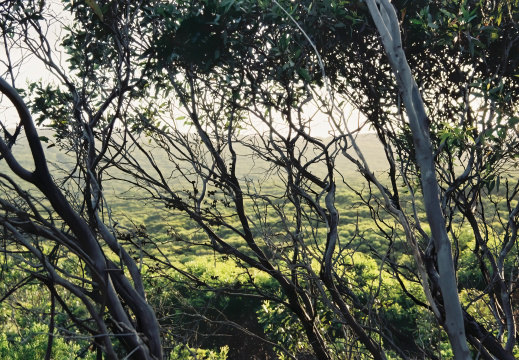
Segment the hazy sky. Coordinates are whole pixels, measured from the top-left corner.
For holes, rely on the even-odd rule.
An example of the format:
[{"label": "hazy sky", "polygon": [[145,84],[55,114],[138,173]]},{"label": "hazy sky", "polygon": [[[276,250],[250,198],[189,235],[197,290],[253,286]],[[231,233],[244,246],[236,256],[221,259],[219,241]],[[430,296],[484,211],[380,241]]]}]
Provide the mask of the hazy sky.
[{"label": "hazy sky", "polygon": [[[35,57],[29,50],[24,50],[11,48],[11,62],[14,68],[15,84],[17,88],[25,88],[27,83],[41,80],[45,83],[53,82],[56,83],[56,79],[40,60]],[[65,25],[70,22],[71,17],[69,13],[63,11],[59,0],[46,1],[47,11],[51,12],[55,20],[49,23],[39,22],[45,30],[48,41],[53,47],[53,53],[54,61],[60,64],[63,69],[67,70],[67,65],[65,61],[65,57],[59,45],[59,39]],[[305,111],[305,116],[313,118],[311,125],[312,129],[312,135],[320,137],[325,137],[331,135],[332,128],[329,123],[329,119],[325,114],[316,112],[315,106],[307,105]],[[2,97],[0,105],[0,120],[9,127],[14,126],[17,122],[17,115],[9,101]],[[7,56],[5,50],[5,45],[2,38],[0,41],[1,45],[0,54],[0,72],[6,81],[11,82],[11,76],[6,74],[7,68]],[[358,127],[359,118],[362,121],[357,112],[351,114],[349,125],[353,129]],[[286,126],[278,115],[276,119],[277,127],[281,133],[284,133]],[[267,131],[267,127],[259,122],[254,121],[256,129]],[[177,124],[187,132],[190,127]],[[351,108],[346,108],[347,113],[351,113]],[[369,129],[364,129],[364,133]]]}]

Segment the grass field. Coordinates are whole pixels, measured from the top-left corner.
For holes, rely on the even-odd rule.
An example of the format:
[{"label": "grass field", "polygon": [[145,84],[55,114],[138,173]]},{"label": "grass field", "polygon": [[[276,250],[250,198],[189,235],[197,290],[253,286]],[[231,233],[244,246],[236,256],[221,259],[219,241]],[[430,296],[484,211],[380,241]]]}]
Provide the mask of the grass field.
[{"label": "grass field", "polygon": [[[279,306],[244,297],[225,297],[216,292],[194,290],[179,273],[156,267],[153,259],[143,255],[141,249],[167,262],[190,272],[215,288],[248,287],[246,272],[251,270],[261,289],[279,294],[279,286],[268,275],[213,251],[207,234],[185,213],[171,208],[163,201],[152,201],[144,189],[131,186],[128,181],[133,179],[111,166],[109,173],[116,181],[105,175],[103,183],[104,204],[103,215],[105,222],[113,227],[127,250],[141,264],[150,302],[157,312],[165,329],[171,325],[174,336],[181,332],[172,318],[182,326],[191,324],[191,319],[177,312],[192,307],[214,306],[214,316],[220,316],[220,312],[233,321],[243,321],[259,335],[267,334],[271,339],[286,344],[291,342],[268,324],[281,323],[286,325],[297,343],[301,332],[295,319]],[[416,305],[405,295],[395,274],[387,265],[382,266],[381,258],[386,257],[398,265],[404,286],[422,301],[426,301],[416,274],[416,264],[400,226],[383,208],[378,190],[369,187],[366,181],[349,161],[339,153],[335,164],[337,189],[335,204],[340,215],[338,229],[340,242],[336,248],[337,269],[360,298],[367,303],[375,296],[380,311],[388,322],[399,323],[409,336],[428,334],[424,347],[434,348],[448,358],[450,353],[445,336],[431,318],[431,314]],[[268,171],[267,164],[242,146],[236,146],[239,155],[237,173],[243,192],[247,219],[256,242],[278,268],[289,276],[289,265],[279,259],[291,255],[290,242],[286,237],[294,233],[294,207],[287,199],[282,173]],[[485,287],[474,252],[475,247],[474,234],[458,215],[452,218],[451,234],[457,239],[458,251],[457,258],[460,295],[469,313],[482,321],[492,322],[492,315],[485,306],[486,297],[482,296]],[[70,202],[77,208],[81,208],[84,181],[73,171],[77,160],[58,146],[50,146],[45,151],[55,180],[59,185],[66,178],[63,188]],[[209,224],[218,236],[243,253],[253,254],[239,232],[241,225],[233,206],[221,206],[226,199],[219,189],[211,188],[216,193],[208,198],[219,201],[219,216],[225,219],[228,227]],[[308,205],[302,204],[308,215],[303,224],[302,239],[313,254],[309,265],[318,273],[327,231],[325,224],[313,218]],[[149,144],[150,153],[160,171],[167,175],[172,189],[185,196],[201,181],[193,175],[182,178],[177,176],[177,170],[165,153]],[[387,180],[387,165],[382,147],[373,134],[359,136],[359,144],[371,169],[383,183]],[[223,345],[230,345],[229,359],[246,359],[252,348],[264,346],[259,343],[248,345],[230,342],[224,337],[219,338],[208,336],[208,342],[192,343],[204,348],[216,349]],[[31,168],[31,155],[27,144],[22,141],[12,149],[22,165]],[[498,254],[499,221],[496,217],[490,227],[498,230],[490,234],[489,251]],[[412,214],[411,197],[401,188],[401,204],[407,214]],[[416,205],[424,230],[428,233],[420,194],[416,194]],[[326,169],[320,162],[307,168],[314,174],[322,177]],[[77,265],[63,253],[63,263],[72,268]],[[52,145],[53,137],[51,132],[44,130],[40,134],[49,139],[48,145]],[[503,186],[500,191],[494,190],[496,205],[502,198]],[[12,175],[4,162],[0,162],[0,171]],[[134,153],[138,162],[145,164],[145,155]],[[12,301],[29,303],[26,291],[24,299],[13,297]],[[31,301],[41,306],[48,300],[39,298]],[[155,172],[151,166],[143,165],[143,171]],[[20,319],[32,316],[22,309]],[[5,333],[14,334],[16,330],[11,326]],[[515,181],[518,174],[505,174]],[[271,203],[264,201],[259,195],[267,197]],[[34,190],[22,184],[28,190]]]}]

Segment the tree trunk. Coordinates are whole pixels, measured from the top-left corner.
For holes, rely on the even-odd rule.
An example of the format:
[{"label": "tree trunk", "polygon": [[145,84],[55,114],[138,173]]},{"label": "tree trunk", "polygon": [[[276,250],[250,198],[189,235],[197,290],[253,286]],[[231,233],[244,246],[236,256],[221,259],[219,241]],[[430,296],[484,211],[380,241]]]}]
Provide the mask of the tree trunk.
[{"label": "tree trunk", "polygon": [[459,298],[450,241],[448,237],[444,216],[441,209],[439,187],[436,177],[432,148],[429,133],[428,120],[419,90],[413,78],[402,47],[398,19],[393,5],[387,0],[368,0],[367,4],[381,37],[381,40],[397,81],[408,116],[416,153],[416,159],[420,169],[427,219],[430,226],[437,254],[440,277],[440,285],[446,313],[445,325],[454,354],[456,359],[470,359],[470,354],[466,338],[462,310]]}]

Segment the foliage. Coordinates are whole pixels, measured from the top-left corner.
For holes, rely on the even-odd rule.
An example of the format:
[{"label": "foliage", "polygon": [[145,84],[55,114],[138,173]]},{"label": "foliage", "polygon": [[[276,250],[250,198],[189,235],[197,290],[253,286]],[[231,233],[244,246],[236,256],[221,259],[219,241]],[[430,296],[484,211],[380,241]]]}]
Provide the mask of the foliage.
[{"label": "foliage", "polygon": [[[0,4],[0,33],[3,51],[0,89],[7,103],[20,110],[17,124],[2,123],[0,197],[1,248],[9,275],[2,278],[2,296],[17,324],[34,323],[19,339],[34,335],[33,347],[13,344],[14,332],[3,334],[2,350],[42,358],[52,318],[56,328],[52,352],[91,356],[90,347],[110,358],[208,358],[244,357],[245,344],[226,344],[226,336],[256,339],[248,345],[282,357],[309,356],[320,358],[435,358],[453,356],[445,331],[446,302],[439,272],[440,249],[433,235],[437,225],[426,215],[428,186],[424,182],[415,135],[408,124],[409,114],[366,3],[346,0],[304,1],[85,1],[48,2],[11,0]],[[517,353],[515,318],[517,309],[518,148],[518,5],[516,1],[449,0],[422,2],[394,1],[402,36],[402,46],[427,113],[424,118],[439,192],[437,198],[453,252],[455,286],[473,355],[508,359]],[[25,51],[44,64],[50,79],[31,79],[24,90],[16,73],[25,69],[17,51]],[[374,156],[363,156],[374,140],[360,150],[360,132],[369,128],[381,145]],[[329,125],[329,138],[315,137],[315,130],[322,121]],[[345,117],[352,106],[364,115],[356,122]],[[50,127],[52,133],[43,133],[33,125]],[[63,29],[56,40],[50,35],[55,28]]]},{"label": "foliage", "polygon": [[[30,359],[41,359],[45,358],[48,344],[48,338],[47,333],[48,327],[44,324],[34,323],[24,328],[20,333],[11,333],[2,332],[0,335],[0,358],[17,360]],[[53,359],[85,359],[94,360],[97,356],[87,347],[83,347],[77,340],[69,341],[57,336],[54,340],[51,357]]]},{"label": "foliage", "polygon": [[228,352],[228,347],[222,347],[219,353],[211,350],[195,349],[191,349],[184,345],[181,344],[174,347],[171,353],[171,358],[182,360],[226,360]]}]

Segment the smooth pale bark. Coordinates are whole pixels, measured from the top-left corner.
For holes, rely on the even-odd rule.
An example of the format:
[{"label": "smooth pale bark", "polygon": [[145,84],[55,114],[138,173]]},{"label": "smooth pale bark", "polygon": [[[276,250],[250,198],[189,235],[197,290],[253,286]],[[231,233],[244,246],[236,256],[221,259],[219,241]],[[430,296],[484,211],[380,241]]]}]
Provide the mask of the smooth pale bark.
[{"label": "smooth pale bark", "polygon": [[428,120],[419,90],[413,77],[402,48],[398,18],[393,5],[387,0],[367,0],[368,7],[379,33],[401,93],[408,117],[413,137],[417,162],[420,168],[426,214],[436,249],[438,265],[440,276],[440,284],[445,310],[445,325],[454,354],[456,359],[471,359],[465,332],[463,314],[459,298],[450,241],[448,237],[444,216],[441,209],[439,187],[436,177],[433,155],[428,126]]}]

